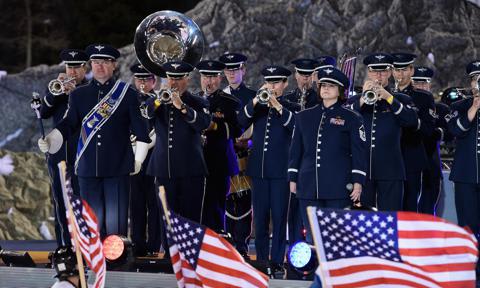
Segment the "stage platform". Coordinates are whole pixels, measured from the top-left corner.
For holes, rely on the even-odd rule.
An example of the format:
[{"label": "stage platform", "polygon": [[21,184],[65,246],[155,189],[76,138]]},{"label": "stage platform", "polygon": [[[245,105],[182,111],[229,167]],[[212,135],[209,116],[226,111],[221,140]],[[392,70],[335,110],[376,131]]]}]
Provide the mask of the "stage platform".
[{"label": "stage platform", "polygon": [[[0,267],[0,288],[14,288],[19,287],[26,288],[51,287],[56,280],[51,277],[55,274],[53,269],[39,268]],[[149,288],[159,287],[164,288],[177,286],[174,274],[152,273],[120,272],[114,271],[108,271],[107,274],[105,287],[120,288],[132,288],[134,287]],[[292,287],[309,287],[311,282],[305,281],[283,280],[275,280],[271,279],[269,283],[269,287],[287,288]],[[94,277],[89,273],[88,283],[93,284]]]},{"label": "stage platform", "polygon": [[[16,287],[50,287],[56,280],[52,277],[55,273],[54,269],[49,268],[49,261],[48,256],[56,247],[56,241],[45,241],[34,240],[30,241],[0,241],[0,245],[4,250],[21,252],[26,251],[29,253],[36,265],[36,268],[18,267],[6,267],[4,263],[0,260],[0,288],[7,287],[11,288]],[[121,271],[107,271],[106,287],[177,287],[175,277],[172,273],[170,260],[166,259],[162,259],[162,254],[157,258],[149,257],[131,258],[128,265],[114,268]],[[288,280],[270,279],[270,287],[309,287],[312,281],[299,280],[298,274],[288,268],[286,276]],[[265,267],[255,261],[250,261],[252,265],[266,274]],[[251,255],[254,260],[255,256],[254,246],[250,248]],[[95,277],[89,277],[89,283],[93,283]]]}]

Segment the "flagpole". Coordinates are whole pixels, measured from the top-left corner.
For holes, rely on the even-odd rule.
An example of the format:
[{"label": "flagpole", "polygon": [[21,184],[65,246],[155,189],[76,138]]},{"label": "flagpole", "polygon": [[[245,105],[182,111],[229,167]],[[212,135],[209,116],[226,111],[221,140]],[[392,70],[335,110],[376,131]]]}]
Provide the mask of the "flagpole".
[{"label": "flagpole", "polygon": [[315,244],[318,262],[319,262],[320,273],[321,275],[320,279],[322,284],[322,287],[330,287],[332,286],[327,286],[325,278],[324,271],[322,265],[322,261],[325,259],[322,259],[321,254],[319,250],[322,244],[322,240],[319,232],[318,229],[313,229],[317,227],[318,226],[314,225],[314,221],[318,221],[315,216],[316,212],[316,207],[307,207],[307,214],[309,221],[311,233]]},{"label": "flagpole", "polygon": [[159,196],[163,209],[166,221],[169,229],[171,228],[170,218],[168,211],[168,207],[166,198],[166,194],[164,186],[159,186]]},{"label": "flagpole", "polygon": [[[73,240],[75,244],[75,250],[80,281],[80,288],[88,288],[86,284],[85,272],[83,264],[83,259],[81,253],[77,234],[76,229],[72,228]],[[64,200],[67,206],[69,218],[70,220],[71,226],[73,226],[74,216],[70,201],[67,201],[68,197],[66,189],[66,166],[65,161],[62,161],[58,164],[60,172],[60,178],[62,185]]]}]

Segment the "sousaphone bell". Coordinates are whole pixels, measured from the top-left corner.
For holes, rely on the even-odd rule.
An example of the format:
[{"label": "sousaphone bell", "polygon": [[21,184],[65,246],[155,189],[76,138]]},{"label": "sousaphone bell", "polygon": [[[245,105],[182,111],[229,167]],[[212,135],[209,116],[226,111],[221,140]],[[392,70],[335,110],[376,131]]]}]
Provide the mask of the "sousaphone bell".
[{"label": "sousaphone bell", "polygon": [[136,55],[139,62],[150,72],[158,76],[165,74],[161,66],[164,62],[179,60],[187,62],[194,66],[200,61],[203,54],[205,39],[203,33],[195,22],[184,14],[175,11],[163,10],[154,13],[146,17],[137,27],[134,39],[134,46]]}]

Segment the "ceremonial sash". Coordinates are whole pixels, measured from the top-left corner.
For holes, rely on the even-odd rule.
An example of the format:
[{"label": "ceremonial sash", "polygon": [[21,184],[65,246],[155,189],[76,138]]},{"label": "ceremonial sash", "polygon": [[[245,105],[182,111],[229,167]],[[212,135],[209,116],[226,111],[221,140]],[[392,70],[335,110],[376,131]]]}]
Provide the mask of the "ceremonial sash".
[{"label": "ceremonial sash", "polygon": [[76,159],[75,164],[75,171],[77,171],[78,163],[85,150],[92,139],[101,127],[106,123],[116,110],[122,101],[128,89],[129,85],[126,83],[118,80],[104,98],[83,118],[80,136],[78,142]]}]

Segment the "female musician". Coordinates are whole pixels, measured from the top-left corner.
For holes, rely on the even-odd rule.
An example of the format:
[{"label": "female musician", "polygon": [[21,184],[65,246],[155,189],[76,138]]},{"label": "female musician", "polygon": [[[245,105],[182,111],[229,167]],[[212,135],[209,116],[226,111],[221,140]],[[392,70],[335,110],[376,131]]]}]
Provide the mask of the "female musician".
[{"label": "female musician", "polygon": [[[366,142],[363,121],[359,114],[347,108],[343,107],[340,99],[344,97],[344,91],[350,81],[340,70],[333,68],[319,69],[319,92],[321,99],[320,103],[312,108],[306,109],[296,115],[296,122],[291,146],[288,172],[291,191],[297,194],[299,200],[302,217],[305,227],[309,227],[306,208],[310,206],[337,208],[341,209],[355,202],[359,201],[366,174]],[[307,241],[312,243],[311,233],[307,231]],[[353,183],[353,190],[349,193],[347,185]]]}]

